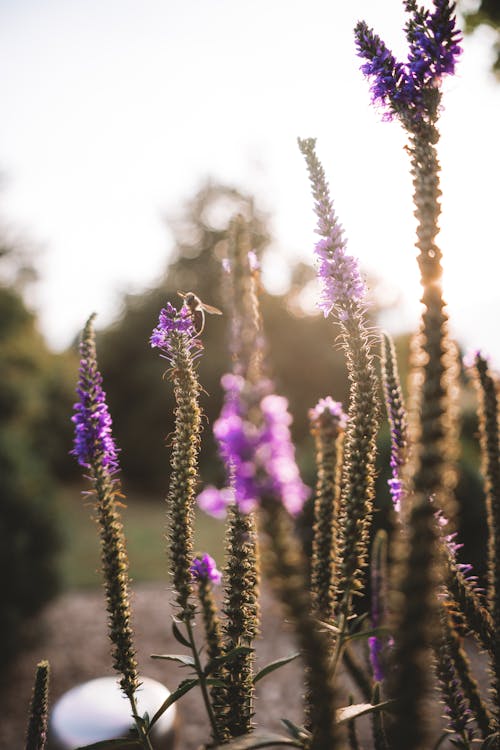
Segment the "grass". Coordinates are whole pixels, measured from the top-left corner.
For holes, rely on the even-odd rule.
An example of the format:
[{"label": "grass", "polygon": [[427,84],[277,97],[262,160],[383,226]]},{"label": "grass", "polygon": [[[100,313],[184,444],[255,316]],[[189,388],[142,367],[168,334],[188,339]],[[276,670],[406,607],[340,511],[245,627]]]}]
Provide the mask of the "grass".
[{"label": "grass", "polygon": [[[92,497],[81,495],[81,486],[61,488],[58,499],[58,513],[63,535],[63,549],[60,560],[63,585],[67,588],[96,587],[101,586],[99,537],[92,504]],[[131,578],[136,582],[153,581],[168,581],[168,572],[166,532],[166,506],[162,498],[145,500],[133,495],[127,498],[122,514],[127,542]],[[209,552],[221,566],[223,562],[223,543],[224,529],[222,523],[200,512],[196,520],[195,551]]]}]

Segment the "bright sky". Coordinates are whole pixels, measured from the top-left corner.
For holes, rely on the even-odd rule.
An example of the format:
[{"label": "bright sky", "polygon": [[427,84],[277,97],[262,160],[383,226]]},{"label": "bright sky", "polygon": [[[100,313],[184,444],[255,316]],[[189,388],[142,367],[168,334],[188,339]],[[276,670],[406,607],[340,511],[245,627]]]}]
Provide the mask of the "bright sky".
[{"label": "bright sky", "polygon": [[[296,145],[296,137],[317,136],[319,153],[331,183],[332,193],[353,254],[360,256],[362,266],[379,274],[402,294],[401,308],[386,323],[394,331],[417,325],[419,292],[408,158],[403,150],[405,138],[397,123],[385,124],[369,104],[369,94],[354,51],[352,28],[359,17],[367,20],[396,52],[404,55],[401,0],[87,0],[0,0],[0,102],[0,169],[3,177],[2,218],[43,247],[35,260],[42,276],[34,301],[40,311],[43,330],[54,348],[66,346],[92,310],[98,311],[101,325],[113,319],[122,291],[138,291],[154,282],[166,265],[172,240],[165,228],[164,217],[176,213],[208,175],[256,193],[258,204],[272,214],[277,257],[268,273],[276,289],[285,277],[287,259],[312,258],[314,218],[304,163]],[[442,165],[443,211],[439,241],[445,255],[444,285],[454,331],[465,346],[481,347],[500,362],[500,339],[498,333],[500,250],[498,208],[500,89],[488,72],[491,56],[489,30],[481,29],[464,43],[465,53],[455,79],[446,81],[439,150]]]}]

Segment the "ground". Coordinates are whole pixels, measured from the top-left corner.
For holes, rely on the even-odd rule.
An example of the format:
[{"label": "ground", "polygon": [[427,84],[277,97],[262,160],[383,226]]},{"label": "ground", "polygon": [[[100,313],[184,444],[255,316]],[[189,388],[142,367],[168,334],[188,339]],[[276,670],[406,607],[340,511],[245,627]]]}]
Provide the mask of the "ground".
[{"label": "ground", "polygon": [[[0,696],[3,717],[0,723],[0,747],[11,750],[24,750],[27,713],[36,663],[41,659],[49,659],[51,667],[50,698],[52,705],[62,693],[79,683],[101,676],[113,674],[106,631],[106,617],[103,592],[99,590],[84,590],[65,594],[47,608],[37,620],[37,639],[13,662],[5,681],[9,689],[4,687]],[[165,584],[142,584],[135,589],[133,599],[134,626],[141,673],[164,683],[171,691],[187,675],[176,664],[150,659],[150,653],[179,653],[183,649],[171,636],[171,612],[168,589]],[[300,667],[298,663],[290,663],[260,682],[256,703],[256,717],[260,726],[269,730],[281,732],[280,717],[285,717],[300,722]],[[259,668],[269,662],[294,651],[293,639],[283,626],[279,611],[269,596],[265,596],[263,626],[266,637],[257,642],[257,660]],[[200,696],[195,689],[178,702],[180,720],[177,747],[183,750],[193,750],[209,739],[209,732]]]}]

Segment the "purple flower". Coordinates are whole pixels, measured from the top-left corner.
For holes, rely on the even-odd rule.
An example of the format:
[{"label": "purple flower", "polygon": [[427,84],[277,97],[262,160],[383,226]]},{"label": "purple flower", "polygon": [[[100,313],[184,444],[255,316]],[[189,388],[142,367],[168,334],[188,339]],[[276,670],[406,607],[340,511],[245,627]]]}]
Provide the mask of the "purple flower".
[{"label": "purple flower", "polygon": [[343,236],[343,229],[338,220],[333,207],[324,171],[315,153],[315,139],[299,140],[299,146],[306,159],[315,205],[315,210],[318,220],[316,232],[323,237],[315,246],[318,276],[321,282],[321,298],[319,304],[326,318],[334,309],[341,320],[345,320],[349,315],[352,305],[363,301],[366,291],[364,282],[360,276],[358,260],[346,253],[346,242]]},{"label": "purple flower", "polygon": [[[286,399],[265,392],[271,386],[267,380],[256,386],[250,386],[239,376],[225,375],[222,380],[226,395],[221,415],[214,425],[214,433],[234,487],[234,499],[242,512],[247,513],[254,509],[263,494],[272,494],[278,498],[292,515],[298,513],[309,493],[309,489],[302,483],[295,461],[289,428],[291,417],[288,412]],[[250,411],[255,415],[261,414],[257,423],[249,418]]]},{"label": "purple flower", "polygon": [[374,680],[377,682],[383,682],[385,675],[382,666],[382,653],[384,646],[382,639],[376,636],[370,636],[368,639],[370,659],[370,663],[372,667]]},{"label": "purple flower", "polygon": [[340,429],[345,429],[348,417],[343,411],[341,403],[335,401],[329,396],[319,399],[319,400],[315,407],[314,407],[309,410],[309,417],[311,421],[318,421],[323,418],[332,418],[336,420]]},{"label": "purple flower", "polygon": [[454,73],[457,60],[462,50],[459,44],[461,37],[456,27],[454,13],[455,3],[444,0],[434,0],[434,12],[419,7],[413,0],[408,0],[404,5],[411,16],[405,28],[409,46],[407,63],[399,63],[378,36],[363,22],[359,22],[354,30],[358,55],[367,60],[361,67],[362,72],[372,80],[371,88],[372,100],[385,108],[385,119],[391,119],[395,115],[400,116],[405,124],[411,128],[423,122],[426,117],[435,118],[439,101],[436,91],[440,88],[442,76]]},{"label": "purple flower", "polygon": [[228,505],[234,502],[234,491],[230,488],[219,489],[213,486],[208,486],[198,495],[197,502],[199,507],[208,514],[216,518],[224,518],[226,514]]},{"label": "purple flower", "polygon": [[112,434],[112,422],[106,402],[106,395],[102,388],[102,377],[97,367],[93,344],[89,346],[89,342],[84,339],[80,346],[81,357],[77,393],[80,400],[74,404],[74,413],[72,420],[75,425],[74,447],[71,453],[75,456],[82,467],[91,468],[97,462],[106,469],[110,475],[119,470],[118,453]]},{"label": "purple flower", "polygon": [[151,347],[161,349],[164,357],[173,364],[173,359],[177,350],[187,342],[189,351],[192,353],[193,359],[201,355],[203,347],[201,341],[197,338],[193,318],[191,312],[185,303],[179,311],[169,302],[160,312],[158,326],[153,330],[150,340]]},{"label": "purple flower", "polygon": [[222,573],[217,569],[215,560],[208,554],[203,554],[205,555],[195,557],[191,566],[191,573],[194,579],[197,580],[211,581],[216,584],[220,584],[222,577]]}]

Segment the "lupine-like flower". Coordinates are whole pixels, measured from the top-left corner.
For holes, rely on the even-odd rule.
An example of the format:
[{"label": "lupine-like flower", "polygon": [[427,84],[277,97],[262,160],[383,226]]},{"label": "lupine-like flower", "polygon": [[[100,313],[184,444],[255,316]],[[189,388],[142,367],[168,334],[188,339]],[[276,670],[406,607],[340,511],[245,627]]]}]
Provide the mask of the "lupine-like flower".
[{"label": "lupine-like flower", "polygon": [[[102,388],[102,377],[97,367],[94,346],[83,338],[80,348],[81,359],[77,392],[79,400],[74,406],[75,413],[72,418],[75,428],[74,448],[71,452],[83,468],[90,468],[96,462],[100,464],[110,476],[119,470],[118,453],[112,433],[112,422],[106,402],[106,395]],[[94,316],[92,316],[88,325],[92,323]]]},{"label": "lupine-like flower", "polygon": [[401,472],[405,462],[408,440],[406,415],[400,383],[394,346],[390,338],[385,333],[382,340],[382,371],[386,406],[391,434],[391,445],[390,466],[392,475],[388,482],[390,492],[396,512],[399,512],[403,493],[403,485]]},{"label": "lupine-like flower", "polygon": [[[272,494],[280,500],[291,514],[297,514],[301,509],[309,491],[301,480],[295,460],[289,427],[291,420],[286,399],[273,394],[267,394],[257,401],[260,414],[260,424],[250,421],[247,414],[248,408],[243,392],[246,382],[239,376],[227,375],[222,378],[222,384],[226,391],[225,403],[220,417],[214,425],[214,433],[226,464],[231,467],[234,485],[235,501],[243,512],[248,512],[256,507],[263,494]],[[270,386],[266,381],[264,391]]]},{"label": "lupine-like flower", "polygon": [[203,347],[199,338],[197,338],[192,315],[188,307],[184,304],[179,311],[169,302],[160,312],[158,326],[154,329],[150,338],[150,344],[152,348],[159,348],[163,352],[162,356],[167,359],[172,365],[181,341],[186,345],[189,351],[195,358],[201,355]]},{"label": "lupine-like flower", "polygon": [[404,125],[412,130],[425,121],[433,122],[437,115],[440,96],[439,91],[443,75],[454,74],[457,59],[461,52],[459,32],[456,28],[454,15],[455,3],[444,0],[434,0],[433,12],[417,6],[415,0],[409,0],[404,6],[411,15],[406,26],[406,33],[409,44],[409,51],[406,63],[398,62],[382,40],[363,22],[359,22],[355,29],[356,44],[359,56],[367,60],[361,67],[362,72],[372,80],[371,91],[373,100],[385,109],[385,119],[391,119],[395,115],[400,117]]},{"label": "lupine-like flower", "polygon": [[315,153],[315,139],[298,140],[300,149],[305,157],[309,173],[318,221],[316,231],[322,237],[315,246],[318,274],[322,286],[319,306],[326,317],[334,310],[342,319],[347,316],[353,304],[363,301],[366,290],[359,271],[358,260],[346,253],[346,242],[343,235],[343,229],[338,220],[330,196],[324,170]]},{"label": "lupine-like flower", "polygon": [[191,566],[191,572],[195,580],[209,580],[216,584],[220,584],[222,578],[222,574],[217,568],[215,560],[209,554],[205,554],[195,558]]},{"label": "lupine-like flower", "polygon": [[201,388],[195,371],[195,360],[201,355],[203,348],[195,329],[193,318],[188,306],[184,303],[179,311],[168,302],[160,313],[158,325],[154,330],[150,339],[151,346],[160,350],[171,366],[170,375],[173,382],[176,403],[175,418],[175,431],[172,443],[171,465],[172,469],[167,500],[170,512],[169,518],[170,556],[177,602],[181,611],[180,618],[189,622],[194,617],[194,606],[189,602],[192,592],[192,576],[194,507],[201,425],[201,412],[198,401]]},{"label": "lupine-like flower", "polygon": [[212,485],[208,485],[197,497],[197,504],[204,512],[215,518],[225,518],[228,506],[234,501],[234,490],[228,487],[220,489]]},{"label": "lupine-like flower", "polygon": [[100,531],[102,564],[109,616],[109,635],[113,645],[113,666],[122,675],[120,684],[135,711],[134,695],[139,683],[133,643],[129,598],[128,560],[122,523],[116,506],[117,485],[114,476],[118,470],[117,450],[111,432],[111,421],[102,387],[102,378],[97,365],[93,321],[94,315],[89,318],[83,332],[80,347],[81,360],[79,381],[77,390],[80,400],[75,406],[75,414],[72,419],[75,424],[75,446],[72,452],[81,465],[89,469],[96,499],[96,510]]}]

